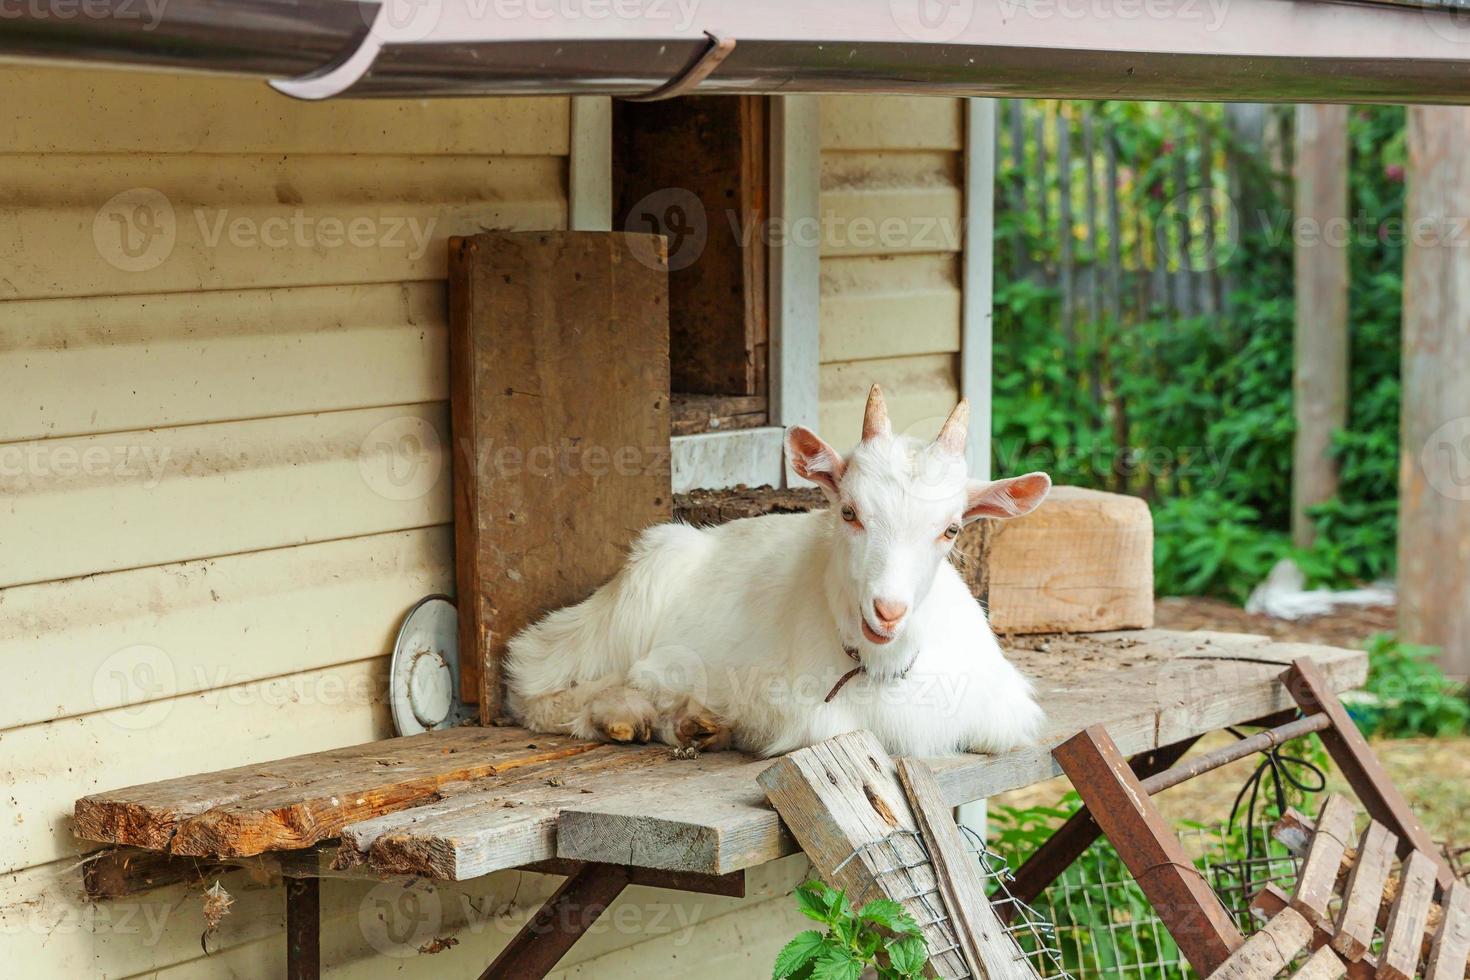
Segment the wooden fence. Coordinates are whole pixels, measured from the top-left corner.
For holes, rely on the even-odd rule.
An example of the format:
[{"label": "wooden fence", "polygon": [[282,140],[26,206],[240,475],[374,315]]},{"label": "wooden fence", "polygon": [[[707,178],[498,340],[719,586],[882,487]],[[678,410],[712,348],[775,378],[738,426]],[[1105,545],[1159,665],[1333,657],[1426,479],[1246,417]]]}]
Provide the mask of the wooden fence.
[{"label": "wooden fence", "polygon": [[1219,104],[1132,104],[1005,99],[1001,107],[998,139],[997,206],[1003,237],[1001,275],[1027,279],[1055,290],[1059,298],[1059,326],[1068,341],[1096,334],[1108,323],[1123,324],[1147,318],[1208,316],[1224,309],[1229,293],[1229,261],[1240,238],[1240,223],[1238,155],[1230,151],[1224,107]]}]

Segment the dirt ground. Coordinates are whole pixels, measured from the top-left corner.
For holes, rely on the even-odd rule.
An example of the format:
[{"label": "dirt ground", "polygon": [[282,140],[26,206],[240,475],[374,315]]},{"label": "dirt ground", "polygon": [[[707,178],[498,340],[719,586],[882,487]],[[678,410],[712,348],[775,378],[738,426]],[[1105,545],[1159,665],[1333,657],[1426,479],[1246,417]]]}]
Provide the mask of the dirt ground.
[{"label": "dirt ground", "polygon": [[[1436,840],[1470,845],[1470,737],[1451,739],[1413,739],[1375,740],[1373,748]],[[1330,616],[1293,622],[1254,615],[1222,601],[1201,598],[1162,598],[1156,606],[1156,627],[1171,629],[1203,629],[1262,634],[1280,639],[1360,648],[1370,635],[1394,629],[1394,611],[1390,608],[1344,609]],[[1239,788],[1258,763],[1259,757],[1229,765],[1165,792],[1157,798],[1161,810],[1173,820],[1192,820],[1210,824],[1224,822]],[[1057,779],[992,799],[992,807],[1024,807],[1055,803],[1069,788],[1065,780]],[[1228,744],[1232,737],[1223,732],[1202,740],[1195,753]],[[1337,772],[1329,773],[1329,790],[1346,790],[1346,784]]]}]

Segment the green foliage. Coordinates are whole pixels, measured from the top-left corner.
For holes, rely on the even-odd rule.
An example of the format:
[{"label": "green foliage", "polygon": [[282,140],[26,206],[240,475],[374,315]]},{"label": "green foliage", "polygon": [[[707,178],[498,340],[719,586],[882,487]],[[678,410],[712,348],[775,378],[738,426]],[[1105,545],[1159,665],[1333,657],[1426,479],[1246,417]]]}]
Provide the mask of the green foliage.
[{"label": "green foliage", "polygon": [[922,976],[927,959],[927,947],[917,924],[899,902],[884,898],[871,900],[855,912],[845,894],[813,879],[796,888],[795,896],[800,910],[805,916],[827,927],[825,933],[813,929],[799,933],[778,953],[773,970],[773,980],[856,980],[867,966],[873,966],[879,980],[907,980]]},{"label": "green foliage", "polygon": [[[1053,226],[1043,226],[1036,204],[1034,142],[1028,140],[1020,170],[1006,151],[999,179],[996,270],[993,470],[999,474],[1046,468],[1057,481],[1143,495],[1156,513],[1156,583],[1161,594],[1208,594],[1241,600],[1280,557],[1293,556],[1312,585],[1344,586],[1393,575],[1397,513],[1400,310],[1402,301],[1404,109],[1392,107],[1361,108],[1350,114],[1351,367],[1348,426],[1333,439],[1340,475],[1338,497],[1312,510],[1318,541],[1307,551],[1289,548],[1293,408],[1293,228],[1288,181],[1233,147],[1217,105],[1106,103],[1066,110],[1094,112],[1094,126],[1112,126],[1123,174],[1121,248],[1125,266],[1134,266],[1144,226],[1161,228],[1172,267],[1215,268],[1221,281],[1233,285],[1222,313],[1179,320],[1156,310],[1128,322],[1089,324],[1081,298],[1076,337],[1062,335],[1060,293],[1035,271],[1054,265],[1060,234],[1071,234],[1080,269],[1106,259],[1107,243],[1089,241],[1085,227],[1055,228],[1060,188],[1053,171],[1046,186]],[[1241,182],[1253,187],[1265,210],[1219,223],[1216,255],[1202,254],[1199,218],[1188,255],[1177,235],[1178,156],[1189,174],[1199,174],[1199,132],[1207,132],[1222,164],[1228,152]],[[1074,214],[1083,213],[1081,147],[1073,155]],[[1223,199],[1226,167],[1213,168],[1215,198]],[[1028,207],[1015,208],[1019,189],[1026,188]],[[1233,239],[1225,225],[1242,229]]]},{"label": "green foliage", "polygon": [[1433,736],[1443,737],[1463,734],[1470,725],[1470,708],[1465,687],[1448,679],[1433,659],[1438,648],[1401,643],[1391,634],[1385,633],[1370,638],[1368,648],[1370,669],[1366,687],[1367,696],[1353,701],[1351,711],[1356,722],[1365,733],[1383,737]]}]

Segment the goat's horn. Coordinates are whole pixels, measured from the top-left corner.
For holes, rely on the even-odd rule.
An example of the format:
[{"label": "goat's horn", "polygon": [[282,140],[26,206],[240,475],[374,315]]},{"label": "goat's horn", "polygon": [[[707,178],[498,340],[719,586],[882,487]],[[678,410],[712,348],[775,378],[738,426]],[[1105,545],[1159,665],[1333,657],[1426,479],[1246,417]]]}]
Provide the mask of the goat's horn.
[{"label": "goat's horn", "polygon": [[941,428],[936,441],[939,446],[950,453],[961,455],[965,453],[970,411],[967,399],[961,399]]},{"label": "goat's horn", "polygon": [[881,388],[875,383],[870,389],[866,405],[862,434],[863,441],[891,434],[891,426]]}]

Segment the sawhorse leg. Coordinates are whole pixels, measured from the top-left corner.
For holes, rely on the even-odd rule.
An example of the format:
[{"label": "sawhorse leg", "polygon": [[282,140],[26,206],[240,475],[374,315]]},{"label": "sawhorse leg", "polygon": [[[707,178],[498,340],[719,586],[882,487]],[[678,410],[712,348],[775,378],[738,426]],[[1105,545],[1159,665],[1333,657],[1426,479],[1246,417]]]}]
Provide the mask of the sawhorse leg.
[{"label": "sawhorse leg", "polygon": [[287,980],[319,980],[321,973],[320,942],[320,879],[315,877],[285,878],[286,904]]}]

